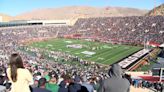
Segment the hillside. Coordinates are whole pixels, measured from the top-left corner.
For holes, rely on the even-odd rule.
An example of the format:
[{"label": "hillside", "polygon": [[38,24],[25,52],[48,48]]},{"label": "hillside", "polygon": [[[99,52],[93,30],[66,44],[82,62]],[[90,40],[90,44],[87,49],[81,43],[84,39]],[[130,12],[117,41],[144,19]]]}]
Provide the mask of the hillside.
[{"label": "hillside", "polygon": [[8,15],[0,13],[0,16],[2,16],[2,21],[5,22],[12,20],[12,17]]},{"label": "hillside", "polygon": [[[159,15],[160,15],[164,16],[164,4],[161,5],[149,11],[146,15],[149,16],[153,16],[154,14]],[[154,12],[155,9],[155,14]]]},{"label": "hillside", "polygon": [[27,12],[24,13],[19,15],[15,16],[16,19],[23,19],[21,20],[26,19],[71,19],[85,17],[99,17],[116,16],[138,16],[145,15],[147,12],[147,10],[142,10],[131,8],[114,7],[97,7],[81,6],[68,6],[70,7],[55,8],[39,9]]}]

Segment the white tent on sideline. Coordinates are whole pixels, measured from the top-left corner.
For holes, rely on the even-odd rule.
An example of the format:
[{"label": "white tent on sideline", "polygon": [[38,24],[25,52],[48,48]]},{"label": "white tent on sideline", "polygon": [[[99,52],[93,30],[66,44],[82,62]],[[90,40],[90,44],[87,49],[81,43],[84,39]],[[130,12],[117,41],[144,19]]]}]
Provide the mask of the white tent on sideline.
[{"label": "white tent on sideline", "polygon": [[160,47],[164,47],[164,43],[159,46]]}]

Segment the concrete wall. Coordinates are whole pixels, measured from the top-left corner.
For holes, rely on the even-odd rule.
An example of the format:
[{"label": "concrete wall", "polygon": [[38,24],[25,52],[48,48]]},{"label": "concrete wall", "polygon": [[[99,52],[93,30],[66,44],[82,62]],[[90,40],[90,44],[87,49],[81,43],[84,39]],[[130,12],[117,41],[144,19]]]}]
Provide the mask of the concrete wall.
[{"label": "concrete wall", "polygon": [[71,25],[71,24],[70,20],[30,20],[26,22],[29,23],[43,23],[43,25],[54,25],[52,24],[57,25]]}]

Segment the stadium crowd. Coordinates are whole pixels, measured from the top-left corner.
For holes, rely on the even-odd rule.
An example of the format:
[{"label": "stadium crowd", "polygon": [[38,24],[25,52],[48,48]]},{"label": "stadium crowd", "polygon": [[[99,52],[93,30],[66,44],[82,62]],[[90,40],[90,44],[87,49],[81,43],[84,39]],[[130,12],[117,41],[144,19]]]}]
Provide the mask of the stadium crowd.
[{"label": "stadium crowd", "polygon": [[[18,53],[13,53],[9,59],[8,65],[5,64],[7,63],[2,63],[1,70],[2,68],[1,75],[1,85],[5,85],[8,90],[10,90],[9,84],[10,86],[12,83],[11,89],[12,91],[10,92],[20,92],[20,90],[25,90],[23,91],[26,92],[30,92],[28,91],[24,91],[27,90],[24,86],[27,86],[27,83],[26,85],[19,81],[23,81],[21,80],[24,79],[28,80],[29,86],[31,83],[31,91],[34,92],[44,92],[43,90],[41,91],[33,91],[35,90],[39,90],[35,88],[37,88],[44,85],[39,83],[44,81],[45,85],[45,88],[51,91],[52,92],[93,92],[97,90],[100,86],[102,79],[105,79],[111,76],[111,78],[117,76],[117,75],[113,74],[113,70],[107,75],[107,73],[101,72],[97,72],[91,67],[88,69],[83,68],[79,68],[75,66],[68,65],[55,63],[55,62],[48,61],[39,57],[38,58],[26,55],[20,52],[19,52],[23,57],[24,58],[24,62],[20,61],[18,60],[22,60]],[[19,70],[19,72],[17,72],[17,76],[19,76],[17,80],[18,82],[13,82],[13,80],[11,76],[12,73],[10,71],[12,68],[12,64],[17,64],[16,66]],[[129,85],[130,87],[130,82],[126,80],[123,78],[127,84],[124,90],[128,89]],[[30,76],[27,71],[27,69],[33,74]],[[101,90],[103,91],[97,91],[100,92],[107,92],[102,89]],[[23,70],[25,66],[26,70],[26,71],[21,70],[22,68]],[[120,73],[119,75],[121,78],[122,74],[122,73]],[[23,65],[18,65],[21,64],[20,62],[22,62],[22,64]],[[27,78],[21,78],[22,76]],[[24,85],[21,87],[20,89],[20,85]],[[116,70],[116,73],[117,73],[118,70]],[[33,76],[33,78],[30,77]],[[15,63],[10,63],[13,62]],[[6,71],[7,68],[7,73]],[[23,84],[18,84],[21,83]],[[8,79],[7,77],[8,75]]]},{"label": "stadium crowd", "polygon": [[[109,89],[112,92],[129,92],[130,82],[125,79],[126,78],[118,65],[114,65],[108,70],[102,68],[96,65],[89,67],[84,66],[80,67],[77,65],[71,65],[58,63],[48,59],[43,56],[38,49],[32,48],[33,54],[31,55],[19,49],[22,47],[25,49],[29,49],[21,43],[37,41],[35,40],[41,40],[51,38],[60,37],[64,37],[64,35],[77,34],[82,34],[82,37],[86,38],[88,37],[92,37],[98,40],[103,41],[116,42],[116,43],[120,42],[126,44],[142,44],[146,36],[150,41],[154,41],[160,43],[164,42],[164,17],[160,16],[152,17],[145,17],[139,16],[141,17],[123,17],[97,18],[79,19],[73,27],[63,26],[65,27],[43,26],[38,26],[14,27],[0,28],[0,78],[0,85],[4,85],[9,90],[11,89],[12,92],[21,92],[13,90],[21,90],[21,86],[16,84],[16,81],[20,81],[20,77],[18,72],[15,76],[19,76],[19,77],[10,77],[14,73],[10,72],[13,64],[15,64],[17,69],[22,69],[27,68],[19,71],[27,71],[21,73],[27,73],[28,76],[28,84],[33,92],[48,92],[49,89],[52,92],[92,92],[96,91],[101,92],[108,92]],[[59,56],[65,58],[77,59],[82,65],[85,65],[86,63],[79,61],[77,57],[73,57],[59,52],[53,52],[48,54],[49,57]],[[22,65],[16,65],[17,63],[10,63],[13,61],[18,62],[22,62]],[[116,82],[117,86],[108,82]],[[124,89],[117,89],[118,85],[119,86]],[[120,79],[121,83],[117,81]],[[34,91],[36,90],[42,90],[42,91]],[[22,77],[27,77],[27,76],[20,76]],[[44,89],[48,89],[45,91],[43,91]],[[30,74],[27,72],[30,71]],[[25,92],[29,92],[28,90]]]},{"label": "stadium crowd", "polygon": [[147,41],[152,41],[160,44],[164,42],[164,21],[164,17],[162,16],[146,16],[148,17],[142,16],[136,16],[132,17],[111,17],[95,18],[79,19],[73,27],[72,29],[74,33],[79,33],[83,35],[85,37],[91,37],[96,38],[103,41],[103,40],[116,43],[131,44],[144,44],[144,40],[147,39],[149,40]]},{"label": "stadium crowd", "polygon": [[[73,66],[64,64],[60,64],[56,62],[51,62],[50,60],[44,59],[40,53],[36,52],[32,55],[30,55],[20,50],[19,47],[22,47],[21,43],[18,42],[22,42],[24,40],[31,38],[35,38],[40,37],[41,33],[37,32],[36,33],[33,31],[37,29],[33,27],[29,28],[25,28],[12,29],[12,27],[10,30],[2,29],[1,32],[1,41],[2,43],[0,47],[1,47],[1,64],[1,85],[6,85],[6,88],[10,90],[10,83],[12,83],[11,80],[9,82],[6,73],[6,71],[7,67],[11,67],[7,65],[11,63],[9,63],[9,57],[8,59],[9,54],[16,52],[20,54],[22,56],[24,63],[25,64],[23,64],[25,68],[30,70],[30,71],[33,75],[34,78],[32,79],[35,81],[30,81],[34,83],[35,84],[31,86],[33,87],[37,87],[38,82],[40,78],[38,77],[43,77],[48,78],[46,81],[46,82],[51,80],[51,76],[52,77],[54,78],[54,73],[58,75],[59,79],[65,78],[66,76],[66,81],[74,79],[74,81],[81,82],[80,76],[78,78],[73,78],[77,76],[77,75],[87,75],[85,79],[83,80],[88,82],[86,84],[90,83],[97,84],[100,79],[103,78],[107,77],[107,72],[106,74],[102,72],[94,71],[99,69],[96,68],[98,67],[82,68],[77,68],[79,67],[75,65]],[[67,86],[64,82],[64,84],[60,85],[65,88]],[[58,52],[53,52],[50,54],[61,54]],[[97,88],[96,85],[94,90],[98,89]],[[45,38],[49,37],[49,35],[47,36],[45,36]],[[33,49],[33,51],[38,51],[35,49]],[[50,85],[49,84],[51,90],[51,83]],[[57,87],[60,89],[58,84]],[[77,92],[75,91],[69,91],[72,92]],[[67,76],[66,74],[71,74]],[[54,92],[58,92],[56,91],[51,91]],[[52,33],[49,34],[52,35]],[[53,74],[53,75],[51,74],[52,72]],[[63,91],[59,91],[62,92],[64,92]],[[27,47],[26,49],[28,49]],[[42,80],[44,80],[43,78]],[[71,83],[73,83],[72,81]],[[65,92],[67,92],[66,90]],[[84,92],[83,90],[82,92]],[[92,90],[91,92],[93,92]],[[46,76],[48,77],[45,77]]]},{"label": "stadium crowd", "polygon": [[152,82],[140,79],[132,79],[131,83],[134,87],[139,88],[148,88],[158,92],[163,92],[164,88],[164,86],[162,82]]}]

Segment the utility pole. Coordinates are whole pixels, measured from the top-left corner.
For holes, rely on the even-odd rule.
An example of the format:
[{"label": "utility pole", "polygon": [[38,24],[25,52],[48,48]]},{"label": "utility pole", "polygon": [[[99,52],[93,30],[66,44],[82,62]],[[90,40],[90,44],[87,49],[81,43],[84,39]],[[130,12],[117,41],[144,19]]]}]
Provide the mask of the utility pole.
[{"label": "utility pole", "polygon": [[146,37],[144,35],[144,50],[146,50]]},{"label": "utility pole", "polygon": [[148,41],[148,36],[146,36],[148,35],[144,36],[144,50],[148,50],[148,43],[147,45]]}]

